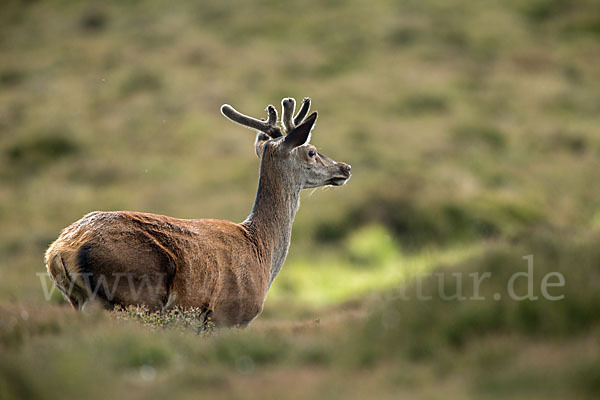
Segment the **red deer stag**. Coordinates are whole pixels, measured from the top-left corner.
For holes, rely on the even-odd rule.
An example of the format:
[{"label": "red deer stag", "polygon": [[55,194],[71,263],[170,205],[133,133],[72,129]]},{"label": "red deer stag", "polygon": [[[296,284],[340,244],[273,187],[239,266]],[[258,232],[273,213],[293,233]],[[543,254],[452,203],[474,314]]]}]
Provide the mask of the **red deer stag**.
[{"label": "red deer stag", "polygon": [[241,223],[212,219],[181,219],[146,213],[122,211],[90,213],[66,228],[46,252],[45,261],[50,275],[59,289],[75,309],[82,309],[91,301],[99,302],[108,309],[118,305],[145,305],[152,310],[162,310],[177,306],[183,308],[201,308],[204,318],[209,318],[218,326],[247,326],[262,310],[267,292],[282,266],[289,248],[293,221],[299,206],[300,190],[328,185],[341,186],[350,179],[350,165],[335,161],[321,154],[309,143],[312,129],[317,118],[316,111],[305,118],[310,106],[310,99],[306,97],[294,118],[295,99],[282,99],[282,128],[278,126],[277,112],[272,105],[267,106],[268,116],[266,121],[245,116],[227,104],[222,106],[221,113],[234,122],[258,131],[255,144],[256,151],[261,160],[258,189],[251,214]]}]

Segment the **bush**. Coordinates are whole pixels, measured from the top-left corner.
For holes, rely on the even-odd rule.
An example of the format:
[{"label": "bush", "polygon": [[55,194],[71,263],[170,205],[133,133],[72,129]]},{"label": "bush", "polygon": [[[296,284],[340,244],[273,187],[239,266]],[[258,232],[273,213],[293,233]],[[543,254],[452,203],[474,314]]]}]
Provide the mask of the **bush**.
[{"label": "bush", "polygon": [[[421,281],[422,294],[432,297],[428,300],[418,300],[416,284],[408,286],[397,299],[392,301],[380,312],[373,315],[363,329],[362,344],[377,353],[374,358],[403,354],[409,357],[427,357],[436,355],[433,349],[447,345],[457,347],[476,338],[491,334],[519,334],[535,337],[566,337],[593,329],[600,321],[600,251],[597,246],[599,234],[587,234],[583,240],[574,233],[563,233],[547,229],[530,231],[513,239],[513,243],[493,245],[484,255],[467,261],[450,269],[440,269],[434,276],[424,277]],[[511,277],[518,272],[527,272],[527,262],[522,256],[533,254],[533,284],[535,300],[518,300],[511,297],[507,291],[508,283]],[[562,300],[554,300],[543,297],[540,288],[545,275],[552,272],[562,274],[565,283],[563,287],[548,288],[551,296],[565,295]],[[528,290],[528,284],[524,276],[514,280],[514,293],[522,297]],[[472,273],[480,277],[487,273],[491,276],[482,281],[478,293],[474,292]],[[459,292],[456,283],[457,276],[452,273],[459,274],[462,284],[460,293],[467,299],[444,299]],[[471,299],[476,293],[481,300]]]},{"label": "bush", "polygon": [[458,144],[465,145],[473,145],[482,144],[486,146],[491,150],[499,151],[505,149],[507,145],[507,141],[503,133],[493,126],[479,123],[469,123],[456,126],[453,130],[454,139]]},{"label": "bush", "polygon": [[392,110],[396,113],[406,115],[416,115],[434,113],[444,113],[448,111],[450,107],[446,98],[438,95],[430,94],[414,94],[403,98],[398,101],[397,106]]},{"label": "bush", "polygon": [[10,161],[21,167],[36,168],[80,151],[80,145],[65,133],[61,131],[53,130],[51,131],[17,141],[7,148],[6,153]]},{"label": "bush", "polygon": [[121,96],[125,97],[145,91],[152,92],[157,91],[162,88],[162,80],[158,75],[150,71],[142,69],[138,69],[131,72],[121,83],[119,91]]},{"label": "bush", "polygon": [[346,249],[351,262],[355,265],[364,266],[377,265],[384,264],[396,258],[397,256],[398,247],[390,233],[382,226],[378,225],[371,225],[362,228],[352,233],[346,241]]}]

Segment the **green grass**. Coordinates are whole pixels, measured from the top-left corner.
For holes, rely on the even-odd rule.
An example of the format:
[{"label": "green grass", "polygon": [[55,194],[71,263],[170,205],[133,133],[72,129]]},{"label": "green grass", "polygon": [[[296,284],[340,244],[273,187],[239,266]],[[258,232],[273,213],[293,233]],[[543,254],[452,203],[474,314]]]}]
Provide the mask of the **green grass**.
[{"label": "green grass", "polygon": [[[164,4],[157,0],[92,3],[11,1],[5,3],[0,19],[0,398],[130,397],[135,398],[307,398],[597,398],[599,369],[598,233],[600,228],[600,127],[599,8],[595,0],[444,1],[248,2],[235,0]],[[296,221],[288,260],[270,292],[263,313],[248,330],[201,331],[192,312],[174,315],[136,311],[72,313],[58,294],[46,303],[37,272],[43,272],[42,254],[63,227],[92,210],[131,209],[188,218],[210,217],[242,221],[250,211],[259,173],[251,133],[228,122],[218,111],[224,102],[259,117],[268,103],[277,104],[283,96],[311,97],[320,117],[312,141],[324,154],[353,165],[353,178],[345,187],[304,194]],[[536,295],[545,272],[561,272],[565,278],[563,301],[514,301],[505,294],[510,275],[526,269],[525,255],[534,255]],[[435,273],[421,282],[424,290],[452,289],[454,274],[489,273],[494,276],[480,285],[485,301],[414,300],[419,276]],[[515,288],[522,294],[524,279]]]},{"label": "green grass", "polygon": [[281,274],[269,293],[269,300],[275,302],[298,301],[311,306],[329,306],[363,296],[367,296],[372,292],[407,283],[417,275],[430,271],[441,265],[455,264],[481,251],[482,245],[465,245],[439,249],[424,249],[417,253],[403,253],[388,231],[377,225],[371,225],[354,232],[338,248],[325,250],[319,257],[312,259],[303,259],[289,262],[286,266],[285,274]]}]

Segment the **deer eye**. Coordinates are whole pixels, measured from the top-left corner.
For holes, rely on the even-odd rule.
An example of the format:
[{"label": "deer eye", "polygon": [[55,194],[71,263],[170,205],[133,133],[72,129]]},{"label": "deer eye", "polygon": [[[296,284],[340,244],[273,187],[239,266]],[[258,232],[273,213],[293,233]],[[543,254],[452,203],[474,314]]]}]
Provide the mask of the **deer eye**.
[{"label": "deer eye", "polygon": [[310,158],[314,158],[316,156],[316,152],[314,150],[310,150],[308,153],[308,154]]}]

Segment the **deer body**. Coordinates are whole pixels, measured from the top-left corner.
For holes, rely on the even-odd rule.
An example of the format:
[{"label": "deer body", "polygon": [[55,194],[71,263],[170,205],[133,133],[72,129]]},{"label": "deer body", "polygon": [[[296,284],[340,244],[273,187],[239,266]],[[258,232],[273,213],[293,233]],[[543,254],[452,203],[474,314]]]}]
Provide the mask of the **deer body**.
[{"label": "deer body", "polygon": [[184,308],[198,308],[218,326],[245,326],[261,312],[269,288],[284,263],[290,243],[292,224],[298,208],[300,189],[328,184],[337,185],[345,183],[350,176],[350,167],[318,154],[308,141],[316,116],[315,112],[299,125],[308,110],[308,100],[293,121],[291,117],[294,104],[292,99],[284,99],[283,123],[289,135],[278,134],[274,108],[269,106],[269,121],[265,123],[240,114],[228,106],[223,106],[222,113],[234,121],[260,130],[256,142],[256,150],[261,160],[260,178],[255,202],[250,216],[240,224],[222,220],[206,219],[179,219],[160,215],[122,211],[114,212],[92,212],[63,230],[59,237],[46,252],[46,264],[51,277],[75,309],[82,309],[89,301],[98,300],[106,306],[144,304],[154,311],[176,306]]}]

